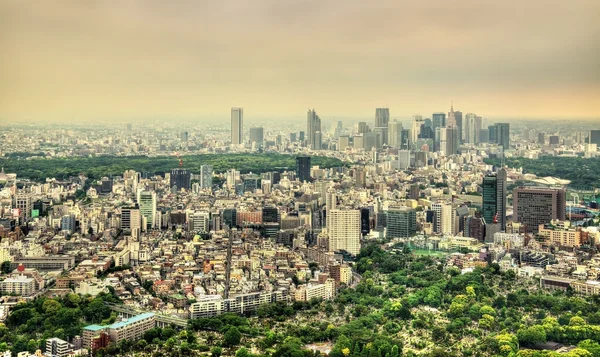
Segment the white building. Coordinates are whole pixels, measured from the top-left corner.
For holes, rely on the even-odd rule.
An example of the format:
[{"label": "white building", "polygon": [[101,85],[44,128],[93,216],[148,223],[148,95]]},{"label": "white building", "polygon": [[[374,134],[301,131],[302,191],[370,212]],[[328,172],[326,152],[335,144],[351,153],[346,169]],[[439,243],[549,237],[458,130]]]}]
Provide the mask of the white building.
[{"label": "white building", "polygon": [[360,211],[356,210],[344,210],[334,209],[327,213],[328,217],[327,220],[329,225],[328,229],[329,235],[329,251],[332,252],[344,250],[354,255],[358,254],[360,250],[360,238],[361,234],[360,219]]}]

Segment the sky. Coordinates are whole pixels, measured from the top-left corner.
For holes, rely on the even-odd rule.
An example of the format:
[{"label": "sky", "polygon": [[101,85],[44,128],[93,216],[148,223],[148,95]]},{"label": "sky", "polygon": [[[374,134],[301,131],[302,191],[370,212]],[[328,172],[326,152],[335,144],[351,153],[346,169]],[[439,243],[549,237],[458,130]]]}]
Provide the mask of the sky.
[{"label": "sky", "polygon": [[245,117],[284,118],[305,118],[307,108],[315,108],[322,118],[337,116],[374,117],[375,107],[389,107],[392,118],[449,110],[452,100],[456,109],[488,117],[557,118],[600,118],[600,0],[455,0],[315,0],[199,0],[51,0],[0,0],[0,121],[56,120],[66,122],[80,120],[120,120],[127,118],[229,117],[230,107],[243,107]]}]

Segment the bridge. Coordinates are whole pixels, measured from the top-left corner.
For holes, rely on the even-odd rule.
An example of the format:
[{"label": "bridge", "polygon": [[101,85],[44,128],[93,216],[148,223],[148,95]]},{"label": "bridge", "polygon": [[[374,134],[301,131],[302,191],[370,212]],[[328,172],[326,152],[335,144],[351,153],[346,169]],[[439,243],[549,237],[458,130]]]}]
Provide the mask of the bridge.
[{"label": "bridge", "polygon": [[[163,328],[171,325],[183,328],[187,327],[188,323],[188,319],[170,316],[163,315],[155,313],[156,326]],[[126,318],[130,318],[132,317],[148,311],[142,311],[129,308],[119,305],[107,303],[105,304],[113,311],[118,312],[122,316]]]}]

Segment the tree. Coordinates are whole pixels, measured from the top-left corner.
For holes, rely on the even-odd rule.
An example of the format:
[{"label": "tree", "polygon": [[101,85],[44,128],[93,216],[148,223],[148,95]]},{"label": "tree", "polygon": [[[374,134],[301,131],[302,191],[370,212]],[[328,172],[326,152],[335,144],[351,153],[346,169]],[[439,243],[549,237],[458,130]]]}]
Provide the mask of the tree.
[{"label": "tree", "polygon": [[58,301],[52,299],[48,299],[43,303],[42,307],[45,313],[50,315],[54,315],[62,306],[61,305]]},{"label": "tree", "polygon": [[220,357],[222,353],[222,348],[217,346],[216,346],[211,349],[211,356],[214,357]]},{"label": "tree", "polygon": [[9,261],[3,261],[0,267],[1,272],[4,274],[9,274],[11,271],[11,262]]},{"label": "tree", "polygon": [[600,345],[598,342],[588,339],[587,340],[581,341],[578,345],[579,348],[584,349],[590,352],[593,356],[594,357],[600,357]]},{"label": "tree", "polygon": [[517,332],[517,337],[520,343],[527,346],[532,346],[538,343],[542,343],[546,342],[547,338],[546,332],[543,326],[538,325],[534,325],[526,328],[520,329]]},{"label": "tree", "polygon": [[226,347],[232,347],[238,345],[240,343],[242,336],[240,332],[237,327],[233,326],[232,325],[225,333],[223,339],[223,345]]},{"label": "tree", "polygon": [[246,348],[242,347],[243,348],[238,349],[235,354],[235,357],[250,357],[250,353],[249,352]]}]

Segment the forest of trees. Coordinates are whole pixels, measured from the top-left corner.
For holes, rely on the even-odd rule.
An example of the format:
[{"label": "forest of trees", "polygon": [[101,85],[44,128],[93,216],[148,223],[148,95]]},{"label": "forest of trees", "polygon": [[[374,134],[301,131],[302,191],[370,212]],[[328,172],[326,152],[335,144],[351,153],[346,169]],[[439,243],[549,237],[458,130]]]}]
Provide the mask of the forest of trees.
[{"label": "forest of trees", "polygon": [[[178,158],[171,156],[156,157],[138,156],[121,157],[117,156],[97,156],[95,157],[44,158],[27,159],[0,158],[0,167],[4,167],[5,171],[17,173],[20,178],[25,178],[36,181],[43,181],[47,178],[67,179],[82,173],[91,179],[98,179],[118,175],[122,175],[125,170],[133,170],[153,174],[163,174],[179,166]],[[201,165],[212,165],[215,173],[222,173],[229,169],[234,168],[242,173],[260,173],[268,171],[283,171],[284,169],[295,170],[295,160],[296,156],[272,153],[245,154],[210,154],[186,156],[182,157],[184,168],[188,168],[194,173],[199,173]],[[343,162],[336,158],[313,156],[310,163],[325,168],[344,166]]]},{"label": "forest of trees", "polygon": [[[573,186],[579,186],[600,187],[600,158],[561,157],[549,156],[543,156],[537,159],[519,158],[506,158],[505,163],[508,167],[515,168],[523,168],[524,173],[531,173],[541,177],[551,176],[569,180]],[[493,159],[485,159],[485,163],[497,166],[501,166],[501,159],[497,158]]]}]

